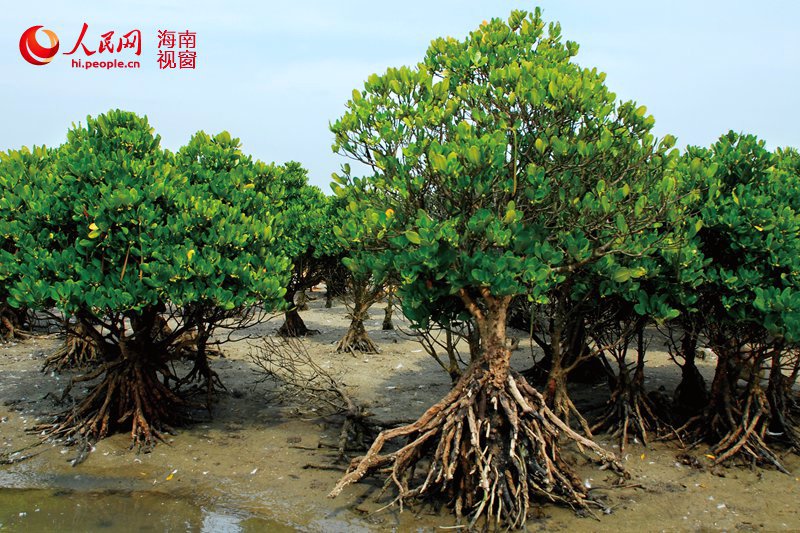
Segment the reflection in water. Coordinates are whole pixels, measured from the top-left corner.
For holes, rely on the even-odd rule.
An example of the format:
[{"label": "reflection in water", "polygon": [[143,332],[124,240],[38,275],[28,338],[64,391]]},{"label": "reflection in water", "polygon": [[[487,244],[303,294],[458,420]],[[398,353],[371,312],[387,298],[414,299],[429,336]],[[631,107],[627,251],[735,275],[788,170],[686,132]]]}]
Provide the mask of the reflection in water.
[{"label": "reflection in water", "polygon": [[245,531],[242,524],[243,517],[232,514],[226,514],[225,512],[213,511],[202,509],[203,513],[202,527],[201,532],[206,533],[218,532],[221,533],[239,533]]}]

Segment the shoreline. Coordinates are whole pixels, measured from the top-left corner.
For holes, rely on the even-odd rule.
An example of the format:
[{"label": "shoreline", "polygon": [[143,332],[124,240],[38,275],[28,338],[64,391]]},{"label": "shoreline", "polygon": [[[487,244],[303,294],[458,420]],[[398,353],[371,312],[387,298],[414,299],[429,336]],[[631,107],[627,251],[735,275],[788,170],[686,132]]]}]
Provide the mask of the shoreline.
[{"label": "shoreline", "polygon": [[[217,394],[212,419],[183,427],[147,454],[130,450],[130,435],[118,434],[97,443],[85,462],[73,468],[69,462],[75,451],[56,444],[45,444],[41,454],[19,463],[0,467],[0,530],[33,529],[47,531],[47,520],[59,518],[79,501],[95,507],[94,512],[72,516],[80,521],[80,529],[123,530],[140,516],[143,522],[165,530],[240,531],[272,530],[336,531],[435,530],[456,524],[446,508],[439,513],[424,505],[375,511],[390,502],[390,491],[378,500],[382,481],[374,478],[347,488],[336,500],[326,498],[345,465],[335,464],[337,450],[322,445],[334,441],[339,429],[289,403],[275,404],[267,400],[272,385],[260,382],[248,357],[253,340],[222,345],[224,358],[213,358],[212,365],[229,391]],[[576,531],[608,530],[629,531],[736,529],[741,531],[800,528],[795,508],[800,479],[767,469],[750,470],[739,466],[706,467],[701,446],[687,453],[700,458],[699,468],[684,464],[676,457],[684,453],[675,442],[657,442],[646,448],[631,442],[622,458],[632,477],[625,488],[609,488],[614,477],[577,453],[567,453],[579,474],[607,504],[611,514],[601,516],[599,522],[551,504],[537,505],[528,529]],[[373,355],[335,353],[335,343],[347,328],[346,309],[339,302],[330,310],[319,297],[302,315],[309,328],[323,332],[303,340],[316,362],[342,377],[350,393],[380,419],[415,418],[450,389],[449,377],[417,343],[396,331],[381,332],[382,305],[374,306],[366,328],[383,352]],[[59,394],[69,377],[40,373],[41,362],[62,340],[55,338],[37,338],[0,345],[0,446],[9,451],[36,440],[23,431],[36,417],[56,409],[48,393]],[[647,386],[651,390],[663,385],[671,394],[681,371],[655,343],[648,353]],[[601,406],[608,395],[605,384],[576,387],[576,400],[585,405]],[[513,357],[516,367],[530,365],[531,355],[524,341]],[[257,335],[272,334],[282,322],[280,316],[249,333]],[[791,453],[783,457],[790,471],[800,472],[800,459]],[[608,449],[615,450],[608,436],[600,434],[596,439]],[[713,371],[712,361],[701,361],[701,372]],[[177,527],[159,520],[167,516],[177,517]]]}]

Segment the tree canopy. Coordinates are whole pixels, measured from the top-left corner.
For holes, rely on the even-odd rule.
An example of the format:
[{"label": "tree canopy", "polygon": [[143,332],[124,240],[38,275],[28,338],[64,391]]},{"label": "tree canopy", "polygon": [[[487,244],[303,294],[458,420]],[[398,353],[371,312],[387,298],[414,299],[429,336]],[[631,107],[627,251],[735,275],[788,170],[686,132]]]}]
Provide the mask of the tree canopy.
[{"label": "tree canopy", "polygon": [[666,199],[675,192],[675,178],[670,175],[672,137],[657,141],[650,132],[654,122],[643,107],[630,102],[618,104],[604,83],[605,75],[572,62],[579,46],[562,39],[559,24],[546,25],[538,13],[514,12],[507,22],[495,18],[463,39],[437,39],[432,43],[423,62],[414,67],[389,68],[383,75],[372,75],[361,90],[355,90],[344,115],[331,127],[336,135],[335,150],[369,168],[372,173],[360,178],[346,165],[336,190],[346,185],[356,201],[351,205],[374,230],[372,234],[393,251],[395,264],[401,276],[404,308],[409,317],[422,323],[445,300],[460,293],[473,300],[482,291],[498,297],[527,293],[540,302],[577,267],[607,256],[603,267],[609,277],[620,281],[645,274],[640,270],[619,266],[612,257],[616,252],[638,253],[630,248],[634,234],[641,249],[659,238],[657,226],[666,215]]}]

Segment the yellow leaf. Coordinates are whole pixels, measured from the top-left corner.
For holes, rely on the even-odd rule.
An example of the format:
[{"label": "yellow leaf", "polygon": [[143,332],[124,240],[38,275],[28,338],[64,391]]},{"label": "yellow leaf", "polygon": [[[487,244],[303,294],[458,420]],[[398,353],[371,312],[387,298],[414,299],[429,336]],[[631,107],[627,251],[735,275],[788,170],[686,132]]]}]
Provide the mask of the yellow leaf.
[{"label": "yellow leaf", "polygon": [[190,262],[191,261],[195,253],[195,251],[194,249],[190,249],[187,253],[187,258]]},{"label": "yellow leaf", "polygon": [[166,481],[169,481],[173,479],[174,478],[174,474],[170,473],[166,478]]},{"label": "yellow leaf", "polygon": [[92,223],[89,225],[89,229],[92,231],[96,231],[100,228],[94,223]]},{"label": "yellow leaf", "polygon": [[641,460],[644,460],[645,459],[645,455],[643,452],[640,457]]},{"label": "yellow leaf", "polygon": [[705,454],[705,457],[712,460],[714,460],[717,458],[714,455],[710,454]]},{"label": "yellow leaf", "polygon": [[387,218],[391,218],[394,214],[395,213],[393,209],[391,208],[390,208],[385,211]]},{"label": "yellow leaf", "polygon": [[755,224],[754,228],[759,231],[763,231],[763,227],[756,225]]}]

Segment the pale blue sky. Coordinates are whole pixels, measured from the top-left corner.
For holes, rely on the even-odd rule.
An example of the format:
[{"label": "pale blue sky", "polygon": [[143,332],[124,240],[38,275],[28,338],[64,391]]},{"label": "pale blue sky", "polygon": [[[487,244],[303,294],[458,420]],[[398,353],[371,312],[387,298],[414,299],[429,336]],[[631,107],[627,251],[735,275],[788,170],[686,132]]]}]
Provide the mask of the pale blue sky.
[{"label": "pale blue sky", "polygon": [[[241,138],[246,151],[265,161],[299,160],[310,170],[311,180],[329,193],[328,182],[343,160],[331,152],[328,124],[340,115],[353,88],[360,87],[370,73],[420,61],[430,40],[441,35],[463,36],[485,19],[507,15],[514,8],[532,9],[538,3],[503,0],[487,1],[296,1],[291,4],[240,0],[60,2],[41,0],[34,2],[6,2],[0,13],[0,150],[34,144],[61,144],[71,123],[116,107],[147,115],[168,148],[177,149],[199,128],[214,133],[224,129]],[[578,62],[608,72],[607,84],[622,98],[638,100],[655,116],[657,134],[673,133],[680,143],[708,145],[727,129],[756,133],[772,146],[800,146],[800,113],[797,96],[800,84],[800,2],[688,1],[661,2],[540,0],[546,20],[560,20],[566,37],[581,44]],[[69,56],[60,55],[48,66],[34,67],[23,61],[18,51],[19,35],[30,26],[41,24],[59,34],[62,53],[71,49],[84,21],[89,24],[88,43],[96,45],[100,34],[111,29],[121,33],[137,27],[144,35],[141,71],[83,71],[70,68]],[[156,29],[194,30],[197,34],[197,71],[159,71],[156,66]]]}]

